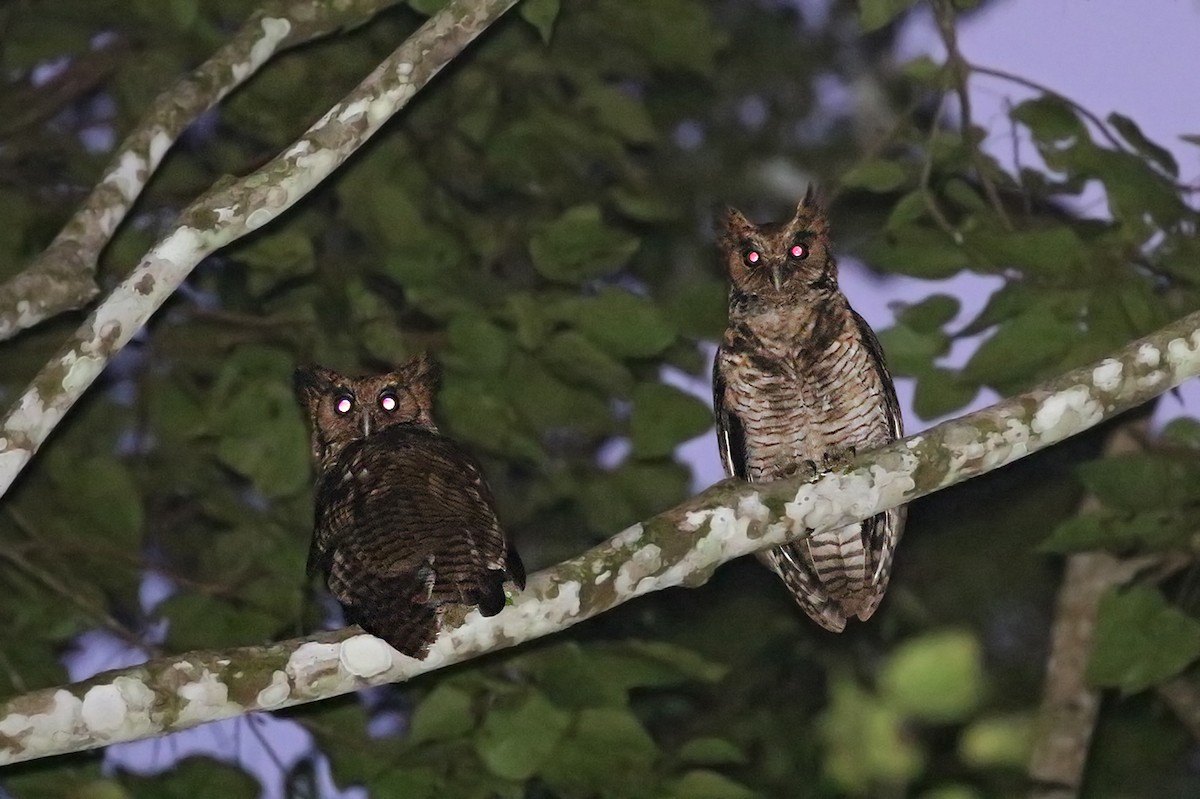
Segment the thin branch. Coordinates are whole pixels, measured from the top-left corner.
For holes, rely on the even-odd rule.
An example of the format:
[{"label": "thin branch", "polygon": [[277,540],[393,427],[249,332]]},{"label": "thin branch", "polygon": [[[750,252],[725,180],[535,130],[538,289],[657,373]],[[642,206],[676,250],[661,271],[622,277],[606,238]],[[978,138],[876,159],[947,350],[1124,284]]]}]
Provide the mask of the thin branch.
[{"label": "thin branch", "polygon": [[1098,363],[1072,371],[1026,393],[862,455],[838,471],[759,485],[726,479],[680,506],[624,531],[578,557],[532,575],[526,588],[501,613],[487,619],[474,612],[446,624],[424,660],[405,657],[356,628],[261,646],[191,653],[104,673],[84,682],[31,692],[0,703],[0,765],[148,737],[254,711],[278,709],[347,693],[367,686],[397,682],[569,628],[636,597],[675,586],[699,587],[722,562],[822,530],[843,526],[1023,458],[1146,401],[1200,373],[1200,311],[1131,344]]},{"label": "thin branch", "polygon": [[[1103,552],[1077,553],[1069,557],[1058,599],[1042,699],[1039,710],[1036,737],[1029,768],[1031,799],[1074,799],[1081,788],[1092,736],[1100,712],[1101,692],[1087,683],[1086,673],[1092,654],[1101,599],[1111,588],[1128,582],[1146,564],[1141,561],[1122,560]],[[1126,427],[1115,432],[1105,445],[1105,456],[1139,451],[1136,431]],[[1089,494],[1080,505],[1080,513],[1095,511],[1101,503]]]},{"label": "thin branch", "polygon": [[[253,173],[243,178],[219,182],[182,212],[176,227],[161,239],[89,317],[62,350],[41,371],[0,424],[0,496],[8,488],[52,430],[113,357],[151,317],[204,257],[275,219],[324,180],[488,26],[517,0],[453,0],[379,65],[360,85],[333,107],[294,144]],[[287,23],[264,17],[261,27],[286,37]]]},{"label": "thin branch", "polygon": [[1014,227],[988,171],[979,148],[971,139],[973,132],[973,124],[969,85],[970,66],[959,49],[957,39],[957,16],[950,0],[938,0],[933,5],[935,17],[941,38],[947,50],[947,64],[960,105],[960,133],[964,146],[968,147],[973,165],[989,202],[1006,230],[1012,231]]},{"label": "thin branch", "polygon": [[1012,73],[1002,70],[969,63],[968,68],[972,72],[1011,82],[1029,88],[1066,105],[1092,123],[1105,139],[1117,150],[1123,152],[1128,152],[1128,148],[1111,132],[1106,122],[1090,110],[1064,95],[1044,85]]},{"label": "thin branch", "polygon": [[196,119],[255,74],[276,53],[323,36],[343,27],[360,23],[400,0],[281,0],[255,12],[230,40],[202,65],[157,97],[141,123],[119,146],[93,191],[51,244],[20,273],[0,286],[0,341],[57,314],[83,307],[97,295],[94,277],[100,254],[178,137]]}]

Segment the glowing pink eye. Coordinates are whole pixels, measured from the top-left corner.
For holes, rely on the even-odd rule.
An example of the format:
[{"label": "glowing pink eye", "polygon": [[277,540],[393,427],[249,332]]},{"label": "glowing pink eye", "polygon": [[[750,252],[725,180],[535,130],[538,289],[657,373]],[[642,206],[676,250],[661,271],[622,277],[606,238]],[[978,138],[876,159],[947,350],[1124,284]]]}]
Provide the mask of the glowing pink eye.
[{"label": "glowing pink eye", "polygon": [[798,243],[792,245],[789,251],[790,257],[796,260],[802,260],[806,258],[809,252],[808,248],[805,245]]},{"label": "glowing pink eye", "polygon": [[385,393],[380,396],[379,402],[382,409],[389,412],[394,411],[398,405],[398,401],[395,395],[391,393]]},{"label": "glowing pink eye", "polygon": [[750,266],[753,266],[759,263],[761,259],[761,254],[755,250],[749,249],[744,252],[743,258],[746,264]]},{"label": "glowing pink eye", "polygon": [[340,414],[346,414],[353,408],[353,401],[350,397],[344,396],[338,399],[335,405],[336,411]]}]

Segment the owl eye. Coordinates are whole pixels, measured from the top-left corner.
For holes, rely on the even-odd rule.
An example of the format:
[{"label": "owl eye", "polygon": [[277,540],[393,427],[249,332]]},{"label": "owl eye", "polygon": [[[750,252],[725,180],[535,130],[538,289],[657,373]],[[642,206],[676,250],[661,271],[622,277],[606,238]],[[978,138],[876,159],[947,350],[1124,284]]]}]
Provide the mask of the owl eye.
[{"label": "owl eye", "polygon": [[803,260],[809,256],[809,249],[807,245],[796,241],[789,249],[789,258],[796,260]]},{"label": "owl eye", "polygon": [[744,263],[748,266],[755,266],[761,262],[762,257],[760,252],[751,248],[748,248],[743,251],[743,257]]},{"label": "owl eye", "polygon": [[385,411],[390,412],[395,410],[398,406],[398,399],[394,392],[389,390],[382,393],[379,398],[380,407]]},{"label": "owl eye", "polygon": [[342,395],[337,398],[334,406],[337,413],[343,415],[350,412],[354,405],[353,398],[348,395]]}]

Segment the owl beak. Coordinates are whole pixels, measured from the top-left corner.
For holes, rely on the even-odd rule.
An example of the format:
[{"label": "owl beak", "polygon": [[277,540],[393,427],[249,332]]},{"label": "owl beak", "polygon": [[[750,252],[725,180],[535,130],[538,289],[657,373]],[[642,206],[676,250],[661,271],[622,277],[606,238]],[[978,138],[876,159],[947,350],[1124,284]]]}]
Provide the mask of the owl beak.
[{"label": "owl beak", "polygon": [[371,419],[368,410],[364,408],[360,416],[361,423],[362,435],[365,437],[370,435]]},{"label": "owl beak", "polygon": [[771,267],[771,274],[772,282],[776,290],[779,291],[782,289],[782,284],[784,280],[783,272],[783,268],[781,264],[773,264]]}]

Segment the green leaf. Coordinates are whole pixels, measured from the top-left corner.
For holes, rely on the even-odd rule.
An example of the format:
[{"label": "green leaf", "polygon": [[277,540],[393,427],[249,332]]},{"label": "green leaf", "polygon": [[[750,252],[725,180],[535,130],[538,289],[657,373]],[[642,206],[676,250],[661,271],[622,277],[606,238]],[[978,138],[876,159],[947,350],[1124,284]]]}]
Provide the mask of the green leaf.
[{"label": "green leaf", "polygon": [[519,413],[527,428],[544,433],[559,434],[568,429],[579,435],[590,438],[602,436],[615,431],[615,421],[608,403],[594,392],[569,385],[558,379],[538,361],[524,353],[516,355],[504,378],[506,392],[512,405]]},{"label": "green leaf", "polygon": [[952,296],[940,294],[934,294],[921,301],[903,308],[897,315],[897,321],[918,333],[927,333],[938,331],[958,314],[960,307],[958,299]]},{"label": "green leaf", "polygon": [[900,162],[881,159],[874,159],[857,165],[842,175],[841,181],[845,187],[863,189],[876,193],[885,193],[895,191],[905,184],[909,178],[908,170]]},{"label": "green leaf", "polygon": [[865,32],[871,32],[883,27],[909,8],[916,4],[917,0],[859,0],[859,18],[861,26]]},{"label": "green leaf", "polygon": [[978,393],[978,387],[966,381],[956,372],[938,367],[934,367],[917,375],[917,382],[914,397],[914,409],[918,416],[927,421],[936,419],[959,410],[972,401]]},{"label": "green leaf", "polygon": [[452,318],[446,330],[450,348],[441,358],[448,365],[452,364],[462,371],[490,375],[498,374],[505,369],[509,362],[513,347],[511,334],[485,318],[472,314],[463,313]]},{"label": "green leaf", "polygon": [[698,339],[719,340],[726,328],[728,317],[728,286],[722,281],[702,279],[694,279],[669,291],[664,301],[669,319],[682,335]]},{"label": "green leaf", "polygon": [[273,615],[245,607],[235,607],[227,601],[199,594],[177,593],[166,599],[156,607],[155,612],[170,621],[167,642],[173,651],[183,651],[265,643],[270,641],[279,631],[279,622]]},{"label": "green leaf", "polygon": [[554,24],[558,16],[560,8],[560,0],[522,0],[518,7],[518,12],[520,16],[537,30],[544,43],[549,44],[551,40]]},{"label": "green leaf", "polygon": [[690,765],[714,766],[735,765],[742,765],[748,762],[748,758],[741,748],[727,739],[715,737],[694,738],[686,743],[678,750],[677,755],[681,762]]},{"label": "green leaf", "polygon": [[1043,552],[1066,553],[1100,549],[1121,552],[1137,549],[1162,549],[1186,544],[1194,533],[1195,523],[1189,516],[1165,508],[1149,510],[1129,516],[1109,513],[1089,513],[1069,519],[1059,524],[1048,539],[1039,548]]},{"label": "green leaf", "polygon": [[964,370],[964,376],[969,380],[993,386],[1002,391],[1032,382],[1040,370],[1048,366],[1057,365],[1079,333],[1077,326],[1056,317],[1044,309],[1035,308],[1002,326],[977,349]]},{"label": "green leaf", "polygon": [[315,269],[315,253],[310,238],[301,230],[294,228],[273,229],[271,234],[255,238],[252,244],[232,253],[232,258],[248,268],[248,287],[252,294],[262,295],[283,281],[309,274]]},{"label": "green leaf", "polygon": [[1035,720],[1027,713],[1001,716],[987,716],[971,723],[962,733],[959,742],[959,753],[963,763],[974,769],[1001,768],[1022,769],[1028,764],[1035,740]]},{"label": "green leaf", "polygon": [[1090,137],[1085,126],[1071,106],[1057,98],[1048,95],[1019,103],[1011,112],[1012,118],[1028,127],[1040,145],[1053,147],[1057,149],[1072,146],[1081,142],[1090,142]]},{"label": "green leaf", "polygon": [[904,324],[899,324],[878,333],[879,342],[885,353],[888,365],[893,373],[903,375],[924,375],[932,369],[934,360],[947,352],[949,347],[949,336],[935,329],[927,332],[919,332]]},{"label": "green leaf", "polygon": [[694,770],[686,773],[671,786],[670,799],[757,799],[760,795],[748,788],[714,771],[702,770]]},{"label": "green leaf", "polygon": [[554,374],[571,383],[594,388],[611,395],[627,396],[633,386],[633,377],[628,368],[577,331],[567,330],[552,335],[539,354],[542,363]]},{"label": "green leaf", "polygon": [[1131,512],[1153,512],[1177,507],[1200,500],[1200,467],[1192,458],[1146,453],[1107,458],[1080,464],[1076,471],[1083,484],[1108,507]]},{"label": "green leaf", "polygon": [[944,279],[959,273],[967,266],[968,256],[960,246],[955,244],[944,232],[913,226],[889,228],[889,235],[872,238],[867,247],[866,258],[872,265],[889,272],[927,279]]},{"label": "green leaf", "polygon": [[1165,425],[1160,434],[1165,441],[1191,449],[1200,451],[1200,421],[1184,416],[1172,420]]},{"label": "green leaf", "polygon": [[220,438],[216,455],[224,464],[250,479],[258,490],[268,497],[280,497],[300,491],[308,486],[310,479],[308,432],[300,410],[288,386],[280,382],[257,380],[245,383],[224,405],[209,408],[214,430]]},{"label": "green leaf", "polygon": [[582,709],[577,715],[570,731],[543,769],[543,775],[548,784],[567,795],[594,795],[598,792],[614,791],[627,795],[640,792],[634,787],[646,783],[651,766],[659,755],[658,746],[628,708],[604,707]]},{"label": "green leaf", "polygon": [[579,100],[581,107],[594,118],[601,127],[616,134],[625,141],[635,144],[648,144],[653,142],[660,136],[644,103],[636,97],[611,85],[605,84],[594,84],[586,90]]},{"label": "green leaf", "polygon": [[1179,673],[1200,656],[1200,623],[1166,602],[1161,593],[1151,587],[1138,585],[1123,591],[1111,591],[1101,600],[1095,646],[1087,675],[1092,684],[1103,687],[1117,687],[1127,694],[1135,693],[1165,681]]},{"label": "green leaf", "polygon": [[1000,270],[1014,268],[1049,277],[1056,277],[1079,270],[1089,252],[1080,236],[1071,228],[1065,225],[1057,225],[1052,227],[1019,231],[1002,231],[998,229],[977,230],[966,236],[970,246],[990,265]]},{"label": "green leaf", "polygon": [[569,714],[553,706],[541,693],[530,690],[515,702],[504,703],[489,712],[475,740],[476,751],[490,772],[499,777],[512,780],[525,780],[537,773],[557,747],[571,722]]},{"label": "green leaf", "polygon": [[1158,165],[1173,178],[1177,178],[1179,174],[1179,167],[1178,163],[1170,151],[1147,138],[1138,125],[1129,117],[1113,112],[1106,119],[1122,137],[1141,154]]},{"label": "green leaf", "polygon": [[[129,792],[128,796],[138,799],[246,799],[254,799],[261,795],[262,787],[256,778],[243,769],[205,756],[189,756],[178,761],[167,771],[159,775],[147,777],[128,772],[122,773],[122,782]],[[89,798],[92,794],[80,793],[74,795]]]},{"label": "green leaf", "polygon": [[72,526],[81,525],[107,548],[132,551],[140,544],[144,523],[144,512],[141,492],[125,464],[109,456],[94,456],[78,460],[69,459],[65,450],[55,449],[53,458],[48,458],[48,469],[56,487],[56,506],[49,511]]},{"label": "green leaf", "polygon": [[611,274],[619,270],[637,250],[639,245],[637,238],[606,225],[602,220],[599,207],[595,205],[581,205],[569,209],[534,236],[529,245],[534,266],[544,277],[561,282],[577,283]]},{"label": "green leaf", "polygon": [[475,719],[472,710],[472,697],[468,692],[448,682],[443,682],[421,701],[412,714],[408,739],[413,743],[450,740],[464,736],[475,726]]},{"label": "green leaf", "polygon": [[649,358],[661,353],[675,340],[676,332],[656,305],[646,298],[619,289],[604,287],[591,299],[577,301],[566,306],[568,310],[567,318],[586,336],[607,352],[618,357]]},{"label": "green leaf", "polygon": [[712,414],[710,406],[690,394],[663,383],[643,383],[634,388],[630,432],[634,455],[642,459],[669,456],[679,444],[706,432],[712,424]]},{"label": "green leaf", "polygon": [[831,675],[829,703],[819,722],[819,731],[825,745],[824,773],[841,789],[851,794],[868,794],[875,785],[902,786],[916,778],[923,771],[924,754],[906,729],[906,721],[895,708],[862,690],[852,679],[845,676]]},{"label": "green leaf", "polygon": [[882,696],[904,716],[934,723],[949,723],[964,720],[977,708],[983,694],[984,673],[981,648],[976,638],[967,631],[945,631],[928,634],[906,641],[894,650],[884,666],[878,682]]}]

